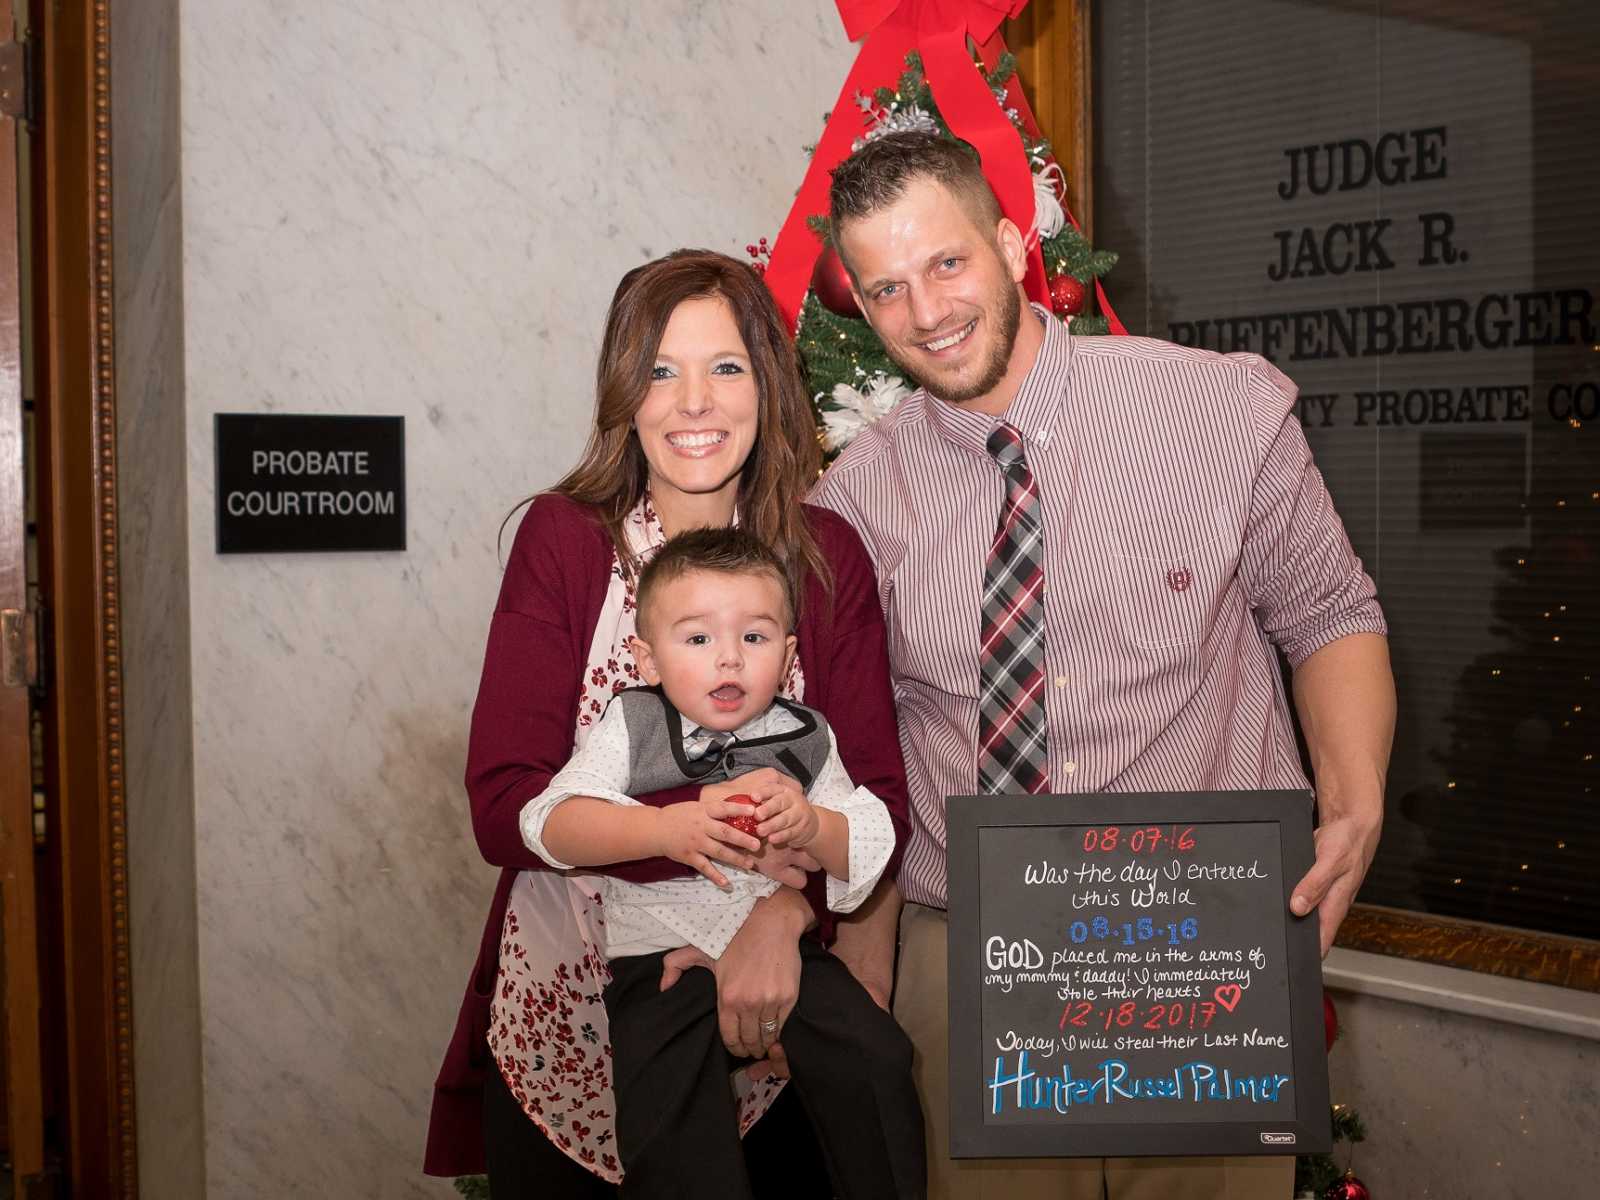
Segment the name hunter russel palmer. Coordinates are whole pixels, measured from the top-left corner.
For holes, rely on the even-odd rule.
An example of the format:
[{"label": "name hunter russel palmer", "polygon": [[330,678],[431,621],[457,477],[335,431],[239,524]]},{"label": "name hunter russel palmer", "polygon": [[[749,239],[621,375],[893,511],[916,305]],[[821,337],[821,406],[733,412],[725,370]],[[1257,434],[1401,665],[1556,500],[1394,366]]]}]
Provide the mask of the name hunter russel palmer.
[{"label": "name hunter russel palmer", "polygon": [[1027,1051],[1021,1051],[1014,1071],[1008,1073],[1003,1055],[996,1058],[994,1075],[986,1084],[991,1093],[991,1112],[997,1116],[1009,1106],[1017,1110],[1051,1109],[1064,1114],[1071,1106],[1145,1100],[1277,1102],[1284,1085],[1290,1083],[1290,1076],[1278,1074],[1253,1075],[1237,1074],[1204,1061],[1191,1061],[1159,1077],[1134,1077],[1127,1063],[1111,1058],[1097,1065],[1093,1074],[1074,1076],[1070,1064],[1063,1062],[1058,1073],[1042,1074],[1029,1068]]}]

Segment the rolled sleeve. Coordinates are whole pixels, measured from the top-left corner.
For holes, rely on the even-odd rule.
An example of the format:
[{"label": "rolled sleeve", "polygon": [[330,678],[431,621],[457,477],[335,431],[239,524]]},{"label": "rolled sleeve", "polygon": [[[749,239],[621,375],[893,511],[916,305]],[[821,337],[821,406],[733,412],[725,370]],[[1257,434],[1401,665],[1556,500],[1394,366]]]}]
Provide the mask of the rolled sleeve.
[{"label": "rolled sleeve", "polygon": [[574,864],[565,863],[552,854],[543,842],[543,830],[550,816],[563,801],[574,796],[592,797],[621,805],[638,806],[639,802],[621,791],[627,784],[626,773],[629,745],[626,723],[619,704],[611,703],[592,730],[586,743],[553,777],[545,789],[522,807],[518,817],[519,830],[526,847],[555,869],[571,869]]},{"label": "rolled sleeve", "polygon": [[1376,597],[1376,587],[1353,549],[1321,475],[1315,465],[1294,408],[1296,387],[1271,365],[1258,358],[1250,371],[1248,396],[1262,452],[1253,488],[1239,569],[1252,607],[1269,639],[1281,649],[1293,669],[1330,642],[1358,633],[1388,634],[1386,623]]},{"label": "rolled sleeve", "polygon": [[881,800],[865,787],[853,787],[838,756],[836,744],[830,729],[830,754],[808,797],[813,804],[838,812],[846,818],[848,830],[849,879],[842,880],[826,875],[826,899],[828,908],[837,913],[852,913],[871,894],[895,850],[896,832],[887,809]]}]

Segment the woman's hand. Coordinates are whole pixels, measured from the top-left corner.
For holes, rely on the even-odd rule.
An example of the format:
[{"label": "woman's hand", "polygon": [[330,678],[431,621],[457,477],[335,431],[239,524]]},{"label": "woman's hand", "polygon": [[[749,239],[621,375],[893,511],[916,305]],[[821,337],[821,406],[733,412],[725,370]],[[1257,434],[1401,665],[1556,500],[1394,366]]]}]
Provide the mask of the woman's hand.
[{"label": "woman's hand", "polygon": [[713,967],[717,982],[719,1026],[726,1048],[736,1057],[763,1058],[776,1041],[797,998],[800,976],[799,938],[814,918],[809,905],[801,894],[785,887],[758,903]]},{"label": "woman's hand", "polygon": [[762,850],[756,855],[755,870],[782,885],[799,890],[805,887],[807,873],[820,870],[821,866],[813,856],[805,851],[791,848],[763,845]]},{"label": "woman's hand", "polygon": [[726,799],[708,798],[703,788],[701,799],[647,810],[656,814],[655,838],[659,854],[690,867],[722,889],[730,886],[726,876],[713,864],[718,862],[748,870],[756,864],[755,853],[762,848],[761,842],[725,823],[722,818],[749,812],[747,806],[730,803]]}]

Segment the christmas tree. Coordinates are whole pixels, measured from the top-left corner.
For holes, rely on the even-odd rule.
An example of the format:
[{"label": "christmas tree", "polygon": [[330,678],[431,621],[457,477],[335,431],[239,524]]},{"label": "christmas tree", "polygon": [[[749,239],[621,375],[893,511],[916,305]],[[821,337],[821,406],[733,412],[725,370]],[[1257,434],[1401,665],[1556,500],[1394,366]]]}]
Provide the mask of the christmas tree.
[{"label": "christmas tree", "polygon": [[[1303,1155],[1296,1159],[1294,1189],[1295,1197],[1309,1197],[1315,1200],[1367,1200],[1367,1189],[1348,1167],[1354,1153],[1346,1153],[1346,1166],[1341,1169],[1334,1154]],[[1359,1115],[1347,1105],[1335,1104],[1331,1109],[1333,1140],[1337,1149],[1339,1143],[1346,1143],[1351,1147],[1365,1140],[1365,1129]],[[1325,1049],[1330,1051],[1340,1034],[1337,1012],[1331,997],[1324,991],[1323,1002]]]},{"label": "christmas tree", "polygon": [[[854,303],[841,263],[828,242],[826,220],[812,213],[805,222],[818,244],[816,267],[797,322],[796,345],[808,381],[825,450],[831,458],[857,433],[890,410],[917,386],[889,357]],[[1108,316],[1084,314],[1090,289],[1116,262],[1116,254],[1094,249],[1061,205],[1065,182],[1047,141],[1008,99],[1015,84],[1015,57],[1003,52],[992,71],[972,64],[1019,137],[1034,182],[1035,226],[1054,311],[1079,335],[1107,334],[1112,328]],[[893,132],[916,130],[954,137],[941,112],[917,51],[905,55],[905,69],[895,84],[855,98],[864,129],[855,146]],[[760,264],[767,250],[764,242],[746,248]]]}]

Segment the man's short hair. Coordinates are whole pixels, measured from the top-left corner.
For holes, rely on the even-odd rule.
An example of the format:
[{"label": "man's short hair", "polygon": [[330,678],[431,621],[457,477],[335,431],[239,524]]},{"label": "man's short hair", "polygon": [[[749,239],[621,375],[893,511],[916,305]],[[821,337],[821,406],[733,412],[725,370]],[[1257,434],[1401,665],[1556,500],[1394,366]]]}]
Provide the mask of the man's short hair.
[{"label": "man's short hair", "polygon": [[967,143],[939,134],[910,131],[886,135],[867,142],[833,170],[829,196],[829,232],[833,246],[843,256],[839,233],[846,224],[874,214],[898,201],[915,180],[932,180],[943,186],[964,208],[975,225],[989,237],[1004,214],[983,172],[978,153]]},{"label": "man's short hair", "polygon": [[642,570],[636,588],[636,622],[641,637],[650,640],[646,628],[650,609],[661,588],[692,571],[706,571],[730,575],[760,575],[769,577],[779,584],[785,608],[782,620],[787,633],[792,630],[796,608],[794,587],[782,561],[768,545],[752,534],[736,526],[693,529],[670,538]]}]

